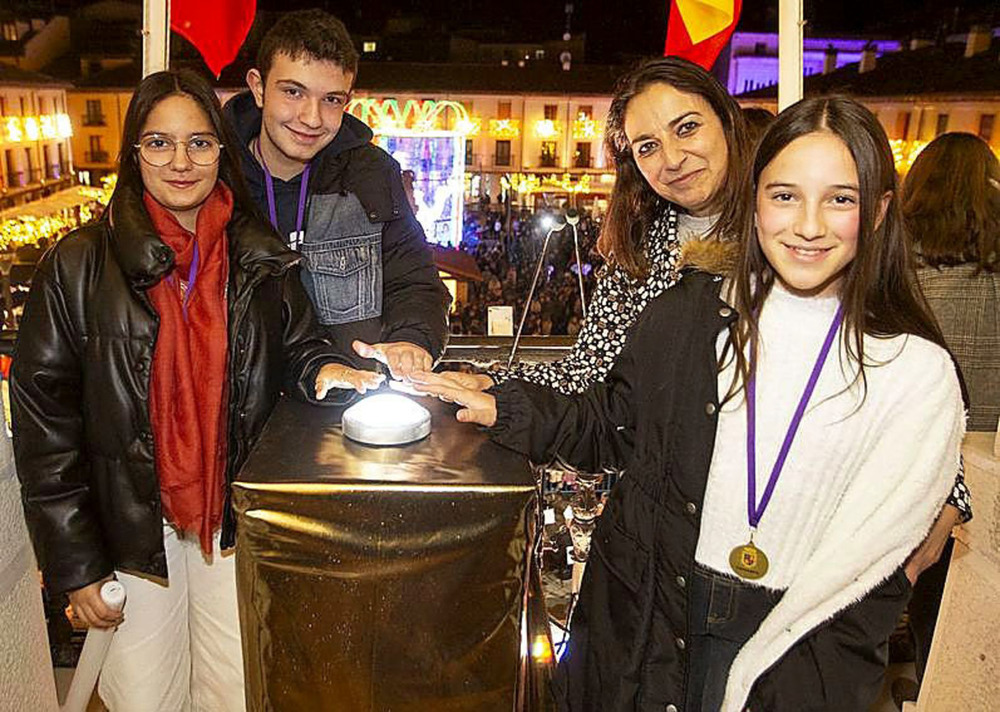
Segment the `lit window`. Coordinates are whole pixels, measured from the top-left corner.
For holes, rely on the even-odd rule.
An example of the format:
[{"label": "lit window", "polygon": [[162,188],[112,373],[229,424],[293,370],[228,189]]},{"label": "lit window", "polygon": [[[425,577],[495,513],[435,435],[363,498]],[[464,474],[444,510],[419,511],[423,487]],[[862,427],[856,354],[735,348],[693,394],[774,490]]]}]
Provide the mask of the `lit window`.
[{"label": "lit window", "polygon": [[373,41],[364,41],[363,44],[363,53],[373,53],[377,51],[377,42]]},{"label": "lit window", "polygon": [[981,114],[979,126],[978,136],[988,143],[992,141],[994,129],[995,118],[995,114]]}]

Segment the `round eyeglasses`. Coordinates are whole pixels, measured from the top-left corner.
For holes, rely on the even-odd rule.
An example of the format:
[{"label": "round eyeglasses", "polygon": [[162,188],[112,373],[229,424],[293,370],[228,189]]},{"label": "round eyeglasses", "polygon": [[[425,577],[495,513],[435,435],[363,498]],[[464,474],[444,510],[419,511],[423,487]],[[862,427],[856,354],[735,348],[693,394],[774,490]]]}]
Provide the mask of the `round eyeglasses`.
[{"label": "round eyeglasses", "polygon": [[186,141],[179,141],[166,137],[153,135],[145,137],[138,143],[133,146],[139,150],[139,155],[145,162],[154,167],[162,167],[172,163],[176,154],[177,144],[183,145],[188,158],[193,164],[201,166],[208,166],[218,162],[223,146],[214,136],[207,135],[193,137]]}]

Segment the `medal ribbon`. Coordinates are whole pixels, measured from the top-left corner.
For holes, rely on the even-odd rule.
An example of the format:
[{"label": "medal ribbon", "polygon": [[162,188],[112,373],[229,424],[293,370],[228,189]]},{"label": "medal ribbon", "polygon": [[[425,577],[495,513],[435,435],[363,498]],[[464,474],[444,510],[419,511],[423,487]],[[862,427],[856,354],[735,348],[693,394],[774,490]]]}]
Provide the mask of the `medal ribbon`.
[{"label": "medal ribbon", "polygon": [[[278,224],[273,179],[272,175],[267,166],[260,147],[260,140],[259,135],[255,144],[264,174],[270,221],[273,227],[278,230]],[[308,183],[311,165],[307,163],[301,176],[300,191],[296,217],[295,240],[298,241],[301,236],[307,199]]]},{"label": "medal ribbon", "polygon": [[[199,262],[199,250],[197,242],[197,238],[195,235],[194,240],[192,259],[188,272],[187,287],[181,295],[182,307],[183,314],[185,321],[187,321],[188,311],[188,305],[194,290],[195,284],[197,277]],[[169,279],[176,284],[176,278],[172,274]],[[177,285],[179,290],[181,285]]]},{"label": "medal ribbon", "polygon": [[843,305],[841,304],[828,330],[826,337],[787,431],[777,458],[772,470],[759,505],[756,499],[756,456],[755,452],[756,434],[756,340],[751,344],[750,367],[747,402],[747,424],[748,518],[751,530],[755,530],[769,503],[802,419],[832,346],[834,340],[843,320]]}]

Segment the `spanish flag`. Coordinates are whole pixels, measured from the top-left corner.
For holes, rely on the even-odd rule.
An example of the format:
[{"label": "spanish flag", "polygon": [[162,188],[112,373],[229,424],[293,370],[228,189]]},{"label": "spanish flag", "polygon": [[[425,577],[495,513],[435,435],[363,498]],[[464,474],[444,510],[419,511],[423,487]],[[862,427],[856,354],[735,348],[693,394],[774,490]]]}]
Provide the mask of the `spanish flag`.
[{"label": "spanish flag", "polygon": [[728,43],[738,21],[743,0],[671,0],[664,56],[678,56],[696,63],[705,69],[710,70],[724,47]]}]

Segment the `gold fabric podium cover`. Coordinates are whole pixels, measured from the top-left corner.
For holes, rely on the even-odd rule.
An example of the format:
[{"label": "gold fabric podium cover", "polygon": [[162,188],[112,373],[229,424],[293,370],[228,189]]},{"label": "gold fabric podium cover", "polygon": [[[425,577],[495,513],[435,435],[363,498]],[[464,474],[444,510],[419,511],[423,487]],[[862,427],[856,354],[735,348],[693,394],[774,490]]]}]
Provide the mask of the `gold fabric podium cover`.
[{"label": "gold fabric podium cover", "polygon": [[238,520],[237,568],[249,711],[475,712],[526,710],[522,653],[530,636],[520,623],[527,604],[526,582],[533,577],[528,549],[536,492],[528,461],[491,443],[480,430],[454,421],[454,408],[429,399],[418,399],[432,414],[432,434],[422,442],[400,447],[368,447],[345,439],[339,430],[341,408],[319,408],[285,399],[279,404],[233,490]]}]

